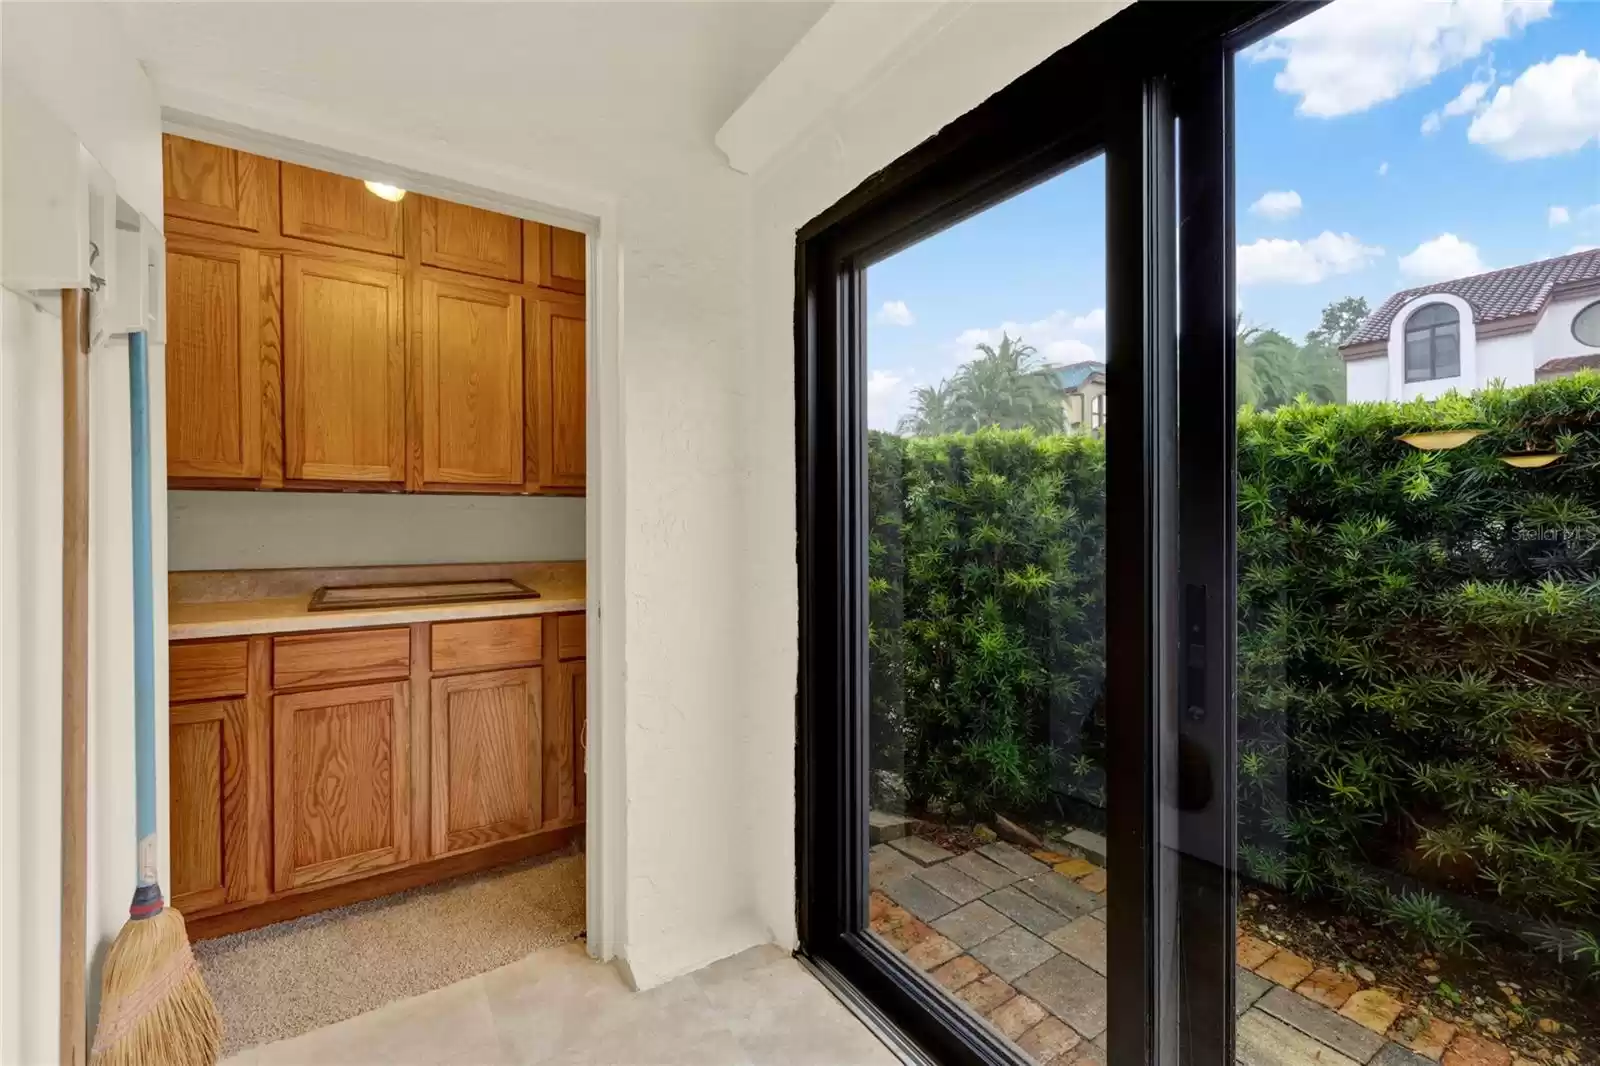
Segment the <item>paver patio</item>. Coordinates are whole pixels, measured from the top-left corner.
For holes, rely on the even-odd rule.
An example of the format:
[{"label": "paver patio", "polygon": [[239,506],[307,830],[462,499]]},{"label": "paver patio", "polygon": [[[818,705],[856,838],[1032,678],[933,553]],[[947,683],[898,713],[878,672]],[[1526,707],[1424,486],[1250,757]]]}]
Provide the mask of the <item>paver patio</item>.
[{"label": "paver patio", "polygon": [[[910,834],[873,846],[870,853],[871,930],[1038,1063],[1062,1066],[1104,1066],[1107,1017],[1104,843],[1082,829],[1067,843],[1080,854],[1024,851],[998,842],[958,855]],[[1236,996],[1237,1062],[1243,1066],[1445,1066],[1511,1063],[1511,1053],[1498,1043],[1418,1015],[1385,992],[1260,939],[1240,934]]]}]

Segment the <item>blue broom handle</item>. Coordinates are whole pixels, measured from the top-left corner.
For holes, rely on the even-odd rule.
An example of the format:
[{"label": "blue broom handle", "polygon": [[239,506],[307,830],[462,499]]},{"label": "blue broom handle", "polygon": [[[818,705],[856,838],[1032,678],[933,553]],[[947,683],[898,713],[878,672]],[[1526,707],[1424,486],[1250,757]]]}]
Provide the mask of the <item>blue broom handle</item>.
[{"label": "blue broom handle", "polygon": [[151,517],[150,436],[147,334],[141,331],[129,333],[130,405],[132,473],[132,557],[134,635],[136,810],[138,886],[145,886],[157,883],[153,596]]}]

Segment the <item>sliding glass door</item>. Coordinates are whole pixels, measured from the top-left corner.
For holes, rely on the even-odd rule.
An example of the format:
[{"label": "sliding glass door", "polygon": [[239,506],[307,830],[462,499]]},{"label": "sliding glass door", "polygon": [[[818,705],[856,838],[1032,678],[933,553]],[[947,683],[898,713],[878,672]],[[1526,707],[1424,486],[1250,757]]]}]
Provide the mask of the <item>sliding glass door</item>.
[{"label": "sliding glass door", "polygon": [[806,227],[797,243],[797,490],[801,587],[799,842],[802,951],[820,971],[939,1062],[1373,1066],[1594,1062],[1600,1053],[1600,873],[1596,448],[1600,443],[1600,289],[1593,117],[1582,111],[1600,47],[1600,21],[1586,5],[1337,1],[1312,4],[1135,4],[961,118]]}]

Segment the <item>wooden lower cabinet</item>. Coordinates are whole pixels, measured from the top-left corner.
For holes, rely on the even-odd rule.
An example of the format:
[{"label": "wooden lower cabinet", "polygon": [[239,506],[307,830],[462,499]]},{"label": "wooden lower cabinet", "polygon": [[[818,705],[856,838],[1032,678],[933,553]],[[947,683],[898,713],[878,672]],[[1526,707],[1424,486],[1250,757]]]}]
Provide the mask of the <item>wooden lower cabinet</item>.
[{"label": "wooden lower cabinet", "polygon": [[536,668],[470,674],[434,679],[431,699],[432,853],[439,856],[534,832],[542,826],[542,670]]},{"label": "wooden lower cabinet", "polygon": [[171,819],[172,903],[182,911],[198,910],[245,898],[248,877],[246,789],[246,703],[242,698],[188,704],[172,708],[169,727]]},{"label": "wooden lower cabinet", "polygon": [[[247,677],[240,678],[230,642],[175,643],[172,660],[186,678],[202,665],[227,684],[173,686],[176,693],[246,690],[233,698],[190,699],[170,706],[169,731],[173,903],[204,937],[250,927],[492,865],[559,845],[581,828],[584,804],[585,688],[581,615],[549,615],[486,622],[421,624],[403,654],[358,655],[412,637],[410,630],[391,628],[248,638]],[[347,663],[346,670],[303,670],[300,663]],[[355,681],[363,674],[388,673],[388,679]]]},{"label": "wooden lower cabinet", "polygon": [[273,809],[275,846],[274,887],[278,891],[404,863],[410,854],[408,757],[409,682],[390,682],[276,696],[274,700]]}]

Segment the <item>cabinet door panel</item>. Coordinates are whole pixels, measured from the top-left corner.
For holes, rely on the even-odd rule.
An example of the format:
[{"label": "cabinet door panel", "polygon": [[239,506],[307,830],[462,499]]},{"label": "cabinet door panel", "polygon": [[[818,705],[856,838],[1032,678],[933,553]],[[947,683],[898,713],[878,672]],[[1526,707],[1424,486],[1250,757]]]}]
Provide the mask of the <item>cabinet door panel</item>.
[{"label": "cabinet door panel", "polygon": [[540,668],[490,672],[435,679],[431,691],[432,737],[432,853],[437,856],[537,831],[542,819],[541,742],[543,706]]},{"label": "cabinet door panel", "polygon": [[527,245],[538,256],[536,284],[542,287],[582,294],[585,290],[587,258],[586,253],[586,237],[582,233],[540,223],[528,222],[526,226],[532,231],[532,238]]},{"label": "cabinet door panel", "polygon": [[586,410],[587,406],[585,316],[581,302],[540,300],[536,303],[532,326],[531,348],[539,385],[536,394],[540,424],[538,435],[539,442],[538,481],[543,488],[584,488],[586,481]]},{"label": "cabinet door panel", "polygon": [[405,367],[402,304],[403,284],[398,274],[350,264],[284,256],[284,343],[286,477],[293,479],[330,481],[395,482],[404,480],[405,424]]},{"label": "cabinet door panel", "polygon": [[423,477],[425,482],[482,485],[514,485],[523,482],[523,395],[522,300],[517,296],[426,278],[419,285],[422,296],[422,332]]},{"label": "cabinet door panel", "polygon": [[283,162],[281,166],[282,203],[281,226],[283,235],[382,254],[398,256],[403,254],[402,204],[384,200],[369,192],[361,180]]},{"label": "cabinet door panel", "polygon": [[408,685],[404,681],[279,696],[274,699],[274,750],[275,890],[280,891],[401,863],[409,859]]},{"label": "cabinet door panel", "polygon": [[237,699],[172,707],[169,717],[169,789],[171,844],[172,903],[179,911],[192,912],[245,898],[248,890],[248,826],[246,802],[245,700]]},{"label": "cabinet door panel", "polygon": [[168,307],[166,361],[168,473],[174,477],[257,479],[261,473],[261,366],[260,333],[263,309],[258,251],[174,237],[168,240],[167,267]]},{"label": "cabinet door panel", "polygon": [[421,261],[427,265],[513,281],[522,281],[522,222],[518,219],[483,209],[422,196],[419,213],[421,224],[419,238]]},{"label": "cabinet door panel", "polygon": [[259,230],[265,213],[264,199],[272,192],[266,188],[270,164],[259,157],[232,149],[166,134],[163,139],[164,211],[170,215],[245,230]]}]

